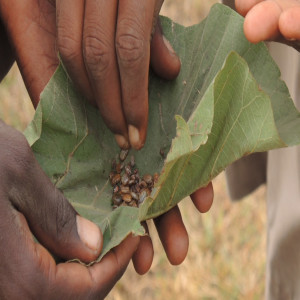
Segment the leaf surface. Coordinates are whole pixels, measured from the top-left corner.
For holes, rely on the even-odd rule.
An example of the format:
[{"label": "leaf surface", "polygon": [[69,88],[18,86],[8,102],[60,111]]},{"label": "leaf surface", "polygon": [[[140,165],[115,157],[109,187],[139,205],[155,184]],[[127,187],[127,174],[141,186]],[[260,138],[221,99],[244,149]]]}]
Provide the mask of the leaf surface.
[{"label": "leaf surface", "polygon": [[[151,194],[140,208],[120,207],[113,211],[111,204],[112,188],[107,178],[111,170],[111,163],[119,152],[118,147],[111,132],[105,126],[98,111],[89,105],[76,93],[72,83],[61,65],[57,70],[42,94],[34,119],[25,132],[40,164],[59,189],[61,189],[79,213],[98,224],[104,234],[104,248],[99,259],[113,247],[119,244],[129,233],[144,234],[140,221],[160,215],[173,207],[182,199],[200,187],[205,186],[227,166],[242,157],[251,153],[300,144],[300,115],[294,106],[284,82],[280,80],[280,73],[263,43],[253,45],[246,40],[243,33],[243,19],[232,10],[222,5],[216,4],[207,17],[201,24],[186,28],[177,24],[166,18],[161,18],[164,34],[171,43],[181,59],[182,67],[179,75],[175,81],[164,81],[151,73],[149,87],[149,117],[148,136],[144,148],[139,152],[132,151],[141,174],[157,172],[161,174]],[[162,157],[161,152],[167,154],[166,158]]]}]

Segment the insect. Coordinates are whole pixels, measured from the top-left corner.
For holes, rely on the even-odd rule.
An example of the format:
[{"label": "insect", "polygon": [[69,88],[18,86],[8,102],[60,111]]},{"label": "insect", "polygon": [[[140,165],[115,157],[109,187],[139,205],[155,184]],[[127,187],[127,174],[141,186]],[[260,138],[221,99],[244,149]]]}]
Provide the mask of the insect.
[{"label": "insect", "polygon": [[125,160],[128,154],[129,150],[126,150],[122,149],[119,155],[120,160],[123,161]]},{"label": "insect", "polygon": [[158,179],[158,173],[156,173],[152,176],[151,174],[146,174],[140,177],[139,172],[136,165],[134,156],[131,154],[128,164],[125,161],[128,155],[129,150],[121,150],[119,157],[119,162],[113,159],[112,166],[112,171],[109,175],[109,179],[113,187],[112,202],[113,210],[120,206],[126,206],[139,207],[151,193],[154,184]]}]

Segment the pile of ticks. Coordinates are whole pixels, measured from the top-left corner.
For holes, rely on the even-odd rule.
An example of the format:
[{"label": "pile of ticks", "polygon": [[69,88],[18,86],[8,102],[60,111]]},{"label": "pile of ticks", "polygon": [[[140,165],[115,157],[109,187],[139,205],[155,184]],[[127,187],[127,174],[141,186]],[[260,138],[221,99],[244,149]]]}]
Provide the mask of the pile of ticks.
[{"label": "pile of ticks", "polygon": [[112,205],[114,209],[120,206],[124,206],[139,207],[150,194],[154,185],[158,179],[158,172],[153,175],[147,174],[140,176],[139,171],[136,166],[134,156],[131,156],[129,162],[125,164],[125,160],[128,154],[129,150],[121,150],[119,157],[119,161],[114,160],[112,163],[112,170],[109,176],[110,181],[113,188],[112,199]]}]

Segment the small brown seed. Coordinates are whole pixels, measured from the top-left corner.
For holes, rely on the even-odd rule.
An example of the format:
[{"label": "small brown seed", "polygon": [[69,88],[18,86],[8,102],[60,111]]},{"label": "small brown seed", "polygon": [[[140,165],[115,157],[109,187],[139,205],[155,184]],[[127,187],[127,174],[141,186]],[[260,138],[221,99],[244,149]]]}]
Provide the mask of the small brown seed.
[{"label": "small brown seed", "polygon": [[130,194],[123,194],[122,197],[123,201],[125,201],[127,203],[131,202],[132,198]]},{"label": "small brown seed", "polygon": [[137,200],[139,200],[139,197],[137,193],[133,192],[129,193],[131,194],[132,199]]},{"label": "small brown seed", "polygon": [[130,179],[128,183],[129,186],[131,186],[135,184],[135,180]]},{"label": "small brown seed", "polygon": [[113,186],[114,186],[119,183],[121,179],[121,175],[119,174],[115,174],[112,179],[111,182]]},{"label": "small brown seed", "polygon": [[145,189],[141,189],[140,193],[141,195],[144,191],[148,197],[151,193],[151,190],[147,188],[143,188]]},{"label": "small brown seed", "polygon": [[119,163],[117,164],[116,165],[116,171],[117,173],[121,173],[122,167],[121,169],[121,164]]},{"label": "small brown seed", "polygon": [[143,176],[143,180],[149,185],[151,185],[153,180],[152,176],[149,174],[147,174]]},{"label": "small brown seed", "polygon": [[129,150],[122,149],[119,156],[120,160],[123,161],[125,160],[128,154]]},{"label": "small brown seed", "polygon": [[134,187],[137,193],[140,193],[141,188],[140,188],[139,184],[136,184]]},{"label": "small brown seed", "polygon": [[135,160],[133,154],[130,158],[130,164],[132,168],[133,168],[135,164]]},{"label": "small brown seed", "polygon": [[138,203],[141,204],[143,203],[147,196],[147,194],[145,190],[143,191],[142,191],[139,197],[139,199]]},{"label": "small brown seed", "polygon": [[115,205],[120,205],[122,202],[122,196],[120,194],[116,194],[112,196],[114,197],[112,198],[114,206]]},{"label": "small brown seed", "polygon": [[148,189],[152,190],[152,189],[154,185],[153,180],[151,184],[148,184]]},{"label": "small brown seed", "polygon": [[126,165],[125,167],[125,171],[128,176],[132,175],[131,174],[131,169],[130,165]]},{"label": "small brown seed", "polygon": [[112,180],[115,175],[115,173],[114,172],[110,172],[109,177],[109,178],[112,183]]},{"label": "small brown seed", "polygon": [[130,190],[128,186],[121,186],[121,193],[124,194],[130,193]]},{"label": "small brown seed", "polygon": [[137,203],[135,201],[131,201],[130,203],[129,201],[129,206],[133,207],[137,207]]},{"label": "small brown seed", "polygon": [[154,183],[157,183],[159,178],[159,174],[158,173],[154,173],[153,178]]},{"label": "small brown seed", "polygon": [[113,188],[113,192],[114,194],[119,192],[120,188],[118,185],[115,185]]},{"label": "small brown seed", "polygon": [[147,183],[143,180],[141,180],[139,184],[140,187],[142,188],[146,188],[147,187]]},{"label": "small brown seed", "polygon": [[122,175],[122,179],[121,180],[123,185],[126,185],[124,186],[128,185],[129,181],[129,178],[127,174],[126,173]]}]

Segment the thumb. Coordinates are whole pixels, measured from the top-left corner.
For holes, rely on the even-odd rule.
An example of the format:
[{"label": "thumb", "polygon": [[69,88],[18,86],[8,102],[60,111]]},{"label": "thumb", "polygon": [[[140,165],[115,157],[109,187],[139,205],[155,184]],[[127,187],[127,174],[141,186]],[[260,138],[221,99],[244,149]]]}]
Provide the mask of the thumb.
[{"label": "thumb", "polygon": [[[63,259],[70,259],[77,258],[85,262],[89,262],[96,259],[99,255],[102,249],[103,239],[100,228],[95,224],[79,215],[60,191],[52,184],[50,180],[40,167],[24,137],[14,131],[10,135],[10,141],[14,140],[18,140],[17,147],[11,147],[9,153],[13,153],[9,157],[13,157],[9,163],[9,175],[3,184],[10,187],[8,190],[8,197],[13,206],[21,212],[25,217],[32,232],[41,244],[54,254]],[[18,136],[12,137],[14,135]]]}]

